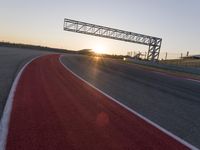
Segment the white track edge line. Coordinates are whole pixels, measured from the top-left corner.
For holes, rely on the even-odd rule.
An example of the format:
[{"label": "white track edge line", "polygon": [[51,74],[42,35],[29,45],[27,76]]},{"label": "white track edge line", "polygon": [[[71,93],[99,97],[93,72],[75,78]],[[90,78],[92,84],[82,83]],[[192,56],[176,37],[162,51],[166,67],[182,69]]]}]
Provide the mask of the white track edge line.
[{"label": "white track edge line", "polygon": [[151,71],[154,73],[159,74],[163,76],[174,78],[181,80],[186,80],[195,82],[200,83],[200,80],[192,79],[193,78],[182,77],[174,76],[166,73],[155,71]]},{"label": "white track edge line", "polygon": [[155,127],[171,137],[179,142],[192,150],[199,150],[199,149],[186,141],[175,135],[169,131],[168,131],[159,125],[155,123],[143,116],[127,106],[123,104],[116,99],[110,96],[96,87],[76,74],[65,65],[64,64],[61,59],[61,58],[65,56],[63,55],[62,54],[59,58],[60,63],[65,67],[63,68],[65,68],[75,76],[93,88],[107,97],[121,106],[132,113],[145,121]]},{"label": "white track edge line", "polygon": [[6,142],[9,128],[9,124],[12,108],[12,106],[13,102],[16,89],[20,78],[23,72],[28,65],[36,59],[45,55],[39,55],[41,56],[37,56],[28,61],[20,70],[14,80],[9,93],[4,109],[2,117],[0,123],[0,150],[5,150]]},{"label": "white track edge line", "polygon": [[195,82],[200,83],[200,80],[198,80],[186,78],[187,80]]}]

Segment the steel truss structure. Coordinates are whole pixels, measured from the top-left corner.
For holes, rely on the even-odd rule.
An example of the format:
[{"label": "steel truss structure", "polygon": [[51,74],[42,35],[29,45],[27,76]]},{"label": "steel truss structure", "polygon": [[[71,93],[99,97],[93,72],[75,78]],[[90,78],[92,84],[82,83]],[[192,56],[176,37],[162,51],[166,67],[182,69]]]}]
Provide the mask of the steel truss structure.
[{"label": "steel truss structure", "polygon": [[158,60],[161,46],[162,40],[161,38],[140,34],[122,30],[112,28],[98,25],[92,24],[74,20],[64,18],[64,30],[78,33],[87,34],[95,36],[113,39],[118,40],[135,43],[141,44],[149,46],[148,55],[147,54],[147,59],[150,60],[155,61],[153,60]]}]

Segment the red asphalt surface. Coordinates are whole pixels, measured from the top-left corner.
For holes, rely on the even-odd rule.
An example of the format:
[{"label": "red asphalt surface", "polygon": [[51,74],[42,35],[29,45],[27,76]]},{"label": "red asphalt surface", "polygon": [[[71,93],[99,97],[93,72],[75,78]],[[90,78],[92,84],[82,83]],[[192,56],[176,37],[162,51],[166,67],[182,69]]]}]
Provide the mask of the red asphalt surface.
[{"label": "red asphalt surface", "polygon": [[159,130],[124,108],[76,77],[66,69],[64,67],[59,61],[59,55],[49,55],[47,56],[43,56],[35,60],[26,67],[19,81],[14,98],[9,127],[6,149],[9,150],[112,150],[128,150],[141,149],[145,150],[154,149],[166,150],[179,149],[188,149],[188,148]]}]

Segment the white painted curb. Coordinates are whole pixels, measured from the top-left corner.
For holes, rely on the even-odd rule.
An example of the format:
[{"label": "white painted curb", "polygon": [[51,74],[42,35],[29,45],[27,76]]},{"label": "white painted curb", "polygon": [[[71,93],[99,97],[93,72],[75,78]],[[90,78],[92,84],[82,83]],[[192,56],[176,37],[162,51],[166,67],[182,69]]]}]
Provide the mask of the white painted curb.
[{"label": "white painted curb", "polygon": [[8,133],[8,132],[10,117],[11,114],[13,101],[16,89],[17,86],[20,78],[22,74],[25,69],[31,62],[40,57],[41,57],[43,56],[38,56],[32,59],[23,66],[15,78],[13,83],[9,94],[7,99],[6,104],[4,108],[4,110],[0,123],[0,150],[5,150],[7,137]]},{"label": "white painted curb", "polygon": [[75,76],[90,86],[104,95],[110,99],[118,104],[132,113],[145,121],[153,126],[157,128],[174,139],[181,143],[192,150],[199,150],[199,149],[182,139],[170,132],[163,128],[157,124],[148,119],[135,111],[128,107],[123,104],[116,99],[110,96],[104,92],[94,86],[76,74],[66,66],[64,64],[61,59],[61,58],[65,56],[64,55],[60,56],[59,60],[62,65]]}]

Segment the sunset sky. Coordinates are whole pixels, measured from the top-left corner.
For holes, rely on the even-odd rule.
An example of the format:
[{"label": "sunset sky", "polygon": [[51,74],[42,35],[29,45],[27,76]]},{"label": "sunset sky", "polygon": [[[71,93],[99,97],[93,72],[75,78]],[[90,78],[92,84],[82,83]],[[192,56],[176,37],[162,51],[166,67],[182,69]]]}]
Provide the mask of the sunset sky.
[{"label": "sunset sky", "polygon": [[200,0],[98,0],[72,0],[74,1],[65,0],[1,0],[0,7],[0,40],[21,43],[40,45],[54,47],[77,50],[87,48],[102,48],[106,53],[115,54],[125,54],[129,51],[140,51],[144,52],[148,50],[148,47],[136,44],[117,41],[96,37],[63,31],[63,24],[64,18],[67,18],[91,23],[125,30],[163,38],[161,53],[169,52],[173,54],[190,52],[192,54],[200,54],[200,44],[199,46],[200,38]]}]

